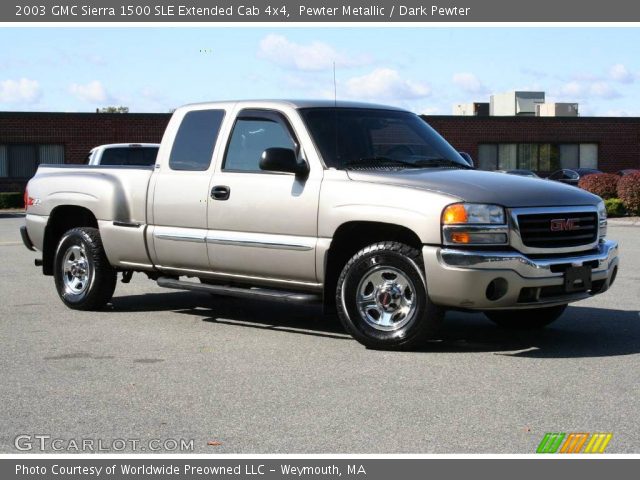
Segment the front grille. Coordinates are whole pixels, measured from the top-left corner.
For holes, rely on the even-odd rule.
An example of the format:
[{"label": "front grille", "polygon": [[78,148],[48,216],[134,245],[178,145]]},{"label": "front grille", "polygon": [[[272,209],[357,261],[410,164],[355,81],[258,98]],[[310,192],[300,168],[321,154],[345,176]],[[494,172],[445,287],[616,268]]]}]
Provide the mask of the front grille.
[{"label": "front grille", "polygon": [[517,218],[522,242],[525,246],[535,248],[559,248],[585,245],[595,242],[598,236],[598,218],[596,212],[574,212],[566,213],[520,214]]}]

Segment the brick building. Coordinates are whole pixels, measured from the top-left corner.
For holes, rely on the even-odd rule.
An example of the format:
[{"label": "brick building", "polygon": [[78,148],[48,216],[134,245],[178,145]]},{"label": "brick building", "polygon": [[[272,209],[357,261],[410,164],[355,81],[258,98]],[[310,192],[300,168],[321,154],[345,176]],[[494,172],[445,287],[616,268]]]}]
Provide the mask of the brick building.
[{"label": "brick building", "polygon": [[33,174],[39,163],[71,163],[80,164],[84,162],[90,150],[97,145],[112,143],[159,143],[171,114],[142,114],[76,113],[0,112],[0,191],[23,191],[26,182]]},{"label": "brick building", "polygon": [[435,116],[423,116],[431,126],[437,130],[458,150],[468,152],[474,159],[478,167],[486,170],[523,168],[545,173],[561,168],[589,167],[611,172],[627,168],[640,168],[640,117],[555,117]]},{"label": "brick building", "polygon": [[[459,150],[470,153],[479,167],[487,170],[496,169],[527,168],[544,173],[563,167],[595,167],[611,173],[624,168],[640,168],[640,118],[578,117],[532,117],[424,116],[426,120]],[[26,182],[40,163],[83,163],[90,149],[100,144],[115,143],[160,142],[170,114],[46,113],[0,112],[0,191],[22,191]]]}]

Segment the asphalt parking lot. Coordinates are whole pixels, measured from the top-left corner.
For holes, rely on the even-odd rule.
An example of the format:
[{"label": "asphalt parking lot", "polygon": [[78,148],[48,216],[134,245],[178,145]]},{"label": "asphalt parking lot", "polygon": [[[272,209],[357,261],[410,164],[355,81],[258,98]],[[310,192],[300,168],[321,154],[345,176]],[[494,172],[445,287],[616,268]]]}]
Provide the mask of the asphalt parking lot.
[{"label": "asphalt parking lot", "polygon": [[337,320],[310,307],[298,308],[161,289],[141,275],[135,275],[131,285],[118,285],[111,309],[96,313],[69,310],[58,300],[51,277],[45,277],[32,265],[36,254],[23,248],[17,231],[22,218],[0,218],[0,371],[0,452],[17,453],[13,440],[19,435],[47,435],[67,441],[129,439],[193,439],[194,451],[205,453],[533,453],[545,432],[613,432],[607,453],[640,453],[640,315],[640,226],[610,226],[610,237],[620,241],[622,261],[617,283],[609,293],[574,305],[549,329],[534,333],[505,333],[478,314],[449,313],[439,339],[419,352],[392,353],[367,350],[343,332]]}]

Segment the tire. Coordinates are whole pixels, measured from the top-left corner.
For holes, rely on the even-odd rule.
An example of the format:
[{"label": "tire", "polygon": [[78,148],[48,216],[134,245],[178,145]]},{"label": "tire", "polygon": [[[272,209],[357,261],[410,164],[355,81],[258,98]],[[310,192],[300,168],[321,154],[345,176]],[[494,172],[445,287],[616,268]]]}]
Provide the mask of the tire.
[{"label": "tire", "polygon": [[531,330],[544,328],[559,318],[566,309],[567,305],[559,305],[559,306],[520,310],[500,310],[484,312],[485,316],[500,327],[513,330]]},{"label": "tire", "polygon": [[429,301],[423,270],[423,261],[419,251],[402,243],[392,242],[380,242],[366,247],[355,254],[345,265],[338,279],[336,293],[336,304],[339,319],[346,330],[359,342],[369,348],[385,350],[406,350],[413,349],[421,345],[436,332],[442,320],[444,312]]},{"label": "tire", "polygon": [[98,310],[104,307],[112,297],[115,289],[117,277],[116,272],[109,263],[104,251],[98,229],[87,227],[81,227],[69,230],[64,234],[57,247],[54,260],[54,278],[58,294],[63,302],[70,308],[78,310]]}]

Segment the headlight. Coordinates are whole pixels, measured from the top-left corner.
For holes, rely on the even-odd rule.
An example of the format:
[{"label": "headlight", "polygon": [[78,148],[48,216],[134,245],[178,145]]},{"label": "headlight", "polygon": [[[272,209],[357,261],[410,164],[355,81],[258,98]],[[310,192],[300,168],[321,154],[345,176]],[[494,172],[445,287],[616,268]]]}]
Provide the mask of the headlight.
[{"label": "headlight", "polygon": [[604,238],[607,233],[607,212],[606,207],[604,201],[601,201],[597,207],[598,212],[599,228],[599,238]]},{"label": "headlight", "polygon": [[487,204],[457,203],[447,206],[443,211],[442,216],[443,242],[447,245],[508,245],[508,230],[504,208],[500,206]]},{"label": "headlight", "polygon": [[444,225],[465,224],[505,224],[505,217],[504,208],[497,205],[464,203],[458,203],[447,206],[444,210],[442,216],[442,221]]}]

